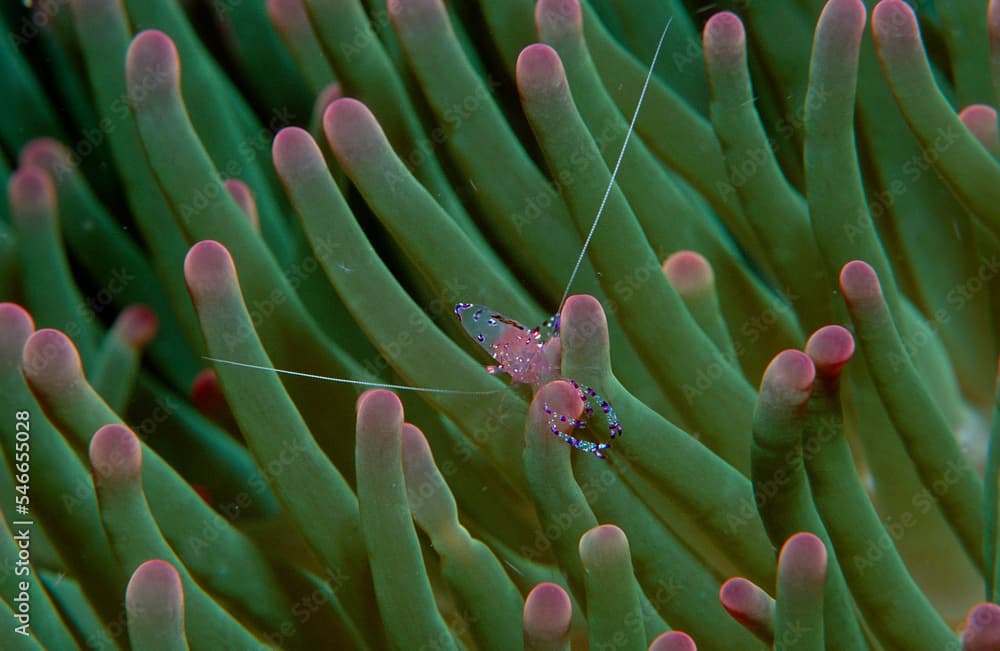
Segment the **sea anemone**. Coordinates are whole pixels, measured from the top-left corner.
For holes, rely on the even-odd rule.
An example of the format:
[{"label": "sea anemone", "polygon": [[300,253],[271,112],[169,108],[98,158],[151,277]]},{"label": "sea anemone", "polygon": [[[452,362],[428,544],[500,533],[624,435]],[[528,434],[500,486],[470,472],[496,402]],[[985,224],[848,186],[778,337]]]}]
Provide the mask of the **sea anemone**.
[{"label": "sea anemone", "polygon": [[1000,238],[1000,2],[993,0],[736,0],[707,4],[687,0],[257,0],[36,0],[0,9],[8,36],[0,46],[0,168],[8,193],[0,212],[0,458],[3,649],[622,649],[983,650],[1000,648],[997,383]]}]

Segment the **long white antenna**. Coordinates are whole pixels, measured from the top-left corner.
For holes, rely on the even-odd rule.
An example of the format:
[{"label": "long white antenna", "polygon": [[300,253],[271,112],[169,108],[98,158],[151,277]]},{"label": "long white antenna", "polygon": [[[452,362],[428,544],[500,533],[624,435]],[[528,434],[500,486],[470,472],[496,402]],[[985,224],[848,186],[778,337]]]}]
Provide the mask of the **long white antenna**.
[{"label": "long white antenna", "polygon": [[[609,181],[594,219],[569,279],[556,314],[560,314],[583,261],[613,188],[631,136],[634,131],[636,122],[666,36],[672,21],[672,16],[667,22],[660,37],[646,76],[637,104],[631,119],[627,132]],[[377,388],[428,393],[463,395],[487,395],[501,393],[505,390],[475,391],[417,387],[331,377],[209,357],[202,358],[216,363],[258,370],[271,371],[281,374],[338,383]]]},{"label": "long white antenna", "polygon": [[484,395],[501,393],[505,390],[475,391],[416,387],[331,377],[269,367],[215,358],[206,356],[202,359],[217,363],[258,370],[272,371],[276,373],[325,381],[376,388],[382,388],[396,390],[404,390],[428,393],[434,393],[468,395]]},{"label": "long white antenna", "polygon": [[635,109],[633,114],[623,143],[606,189],[593,222],[572,272],[561,300],[556,315],[560,315],[573,283],[588,249],[615,183],[626,149],[635,126],[640,109],[642,105],[656,65],[664,40],[672,21],[671,17],[664,28],[659,40],[650,65]]}]

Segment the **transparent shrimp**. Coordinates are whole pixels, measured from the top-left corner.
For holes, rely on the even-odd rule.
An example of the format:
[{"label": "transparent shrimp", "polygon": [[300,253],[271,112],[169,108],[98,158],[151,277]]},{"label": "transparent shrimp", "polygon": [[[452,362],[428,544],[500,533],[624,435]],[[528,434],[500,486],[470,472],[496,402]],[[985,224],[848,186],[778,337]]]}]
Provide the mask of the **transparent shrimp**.
[{"label": "transparent shrimp", "polygon": [[[497,363],[486,368],[492,374],[506,373],[514,383],[528,384],[535,392],[545,383],[559,378],[558,316],[554,316],[541,325],[530,329],[515,320],[508,318],[485,306],[471,303],[460,303],[455,306],[455,313],[466,331]],[[549,418],[549,427],[551,432],[574,448],[605,458],[603,451],[609,447],[609,443],[600,443],[574,436],[573,432],[584,429],[596,410],[600,410],[606,417],[611,438],[615,438],[622,433],[622,428],[612,406],[592,388],[567,378],[576,390],[583,404],[584,418],[578,419],[555,412],[547,404],[543,407]],[[570,427],[570,432],[564,432],[560,425]]]},{"label": "transparent shrimp", "polygon": [[[662,32],[627,132],[600,204],[570,276],[556,313],[541,325],[531,329],[483,305],[471,303],[457,303],[454,312],[467,332],[497,363],[487,367],[488,373],[507,373],[513,382],[527,384],[536,391],[542,384],[560,378],[557,348],[551,344],[559,337],[560,315],[604,211],[617,176],[665,38],[670,26],[669,20]],[[549,416],[549,426],[552,433],[576,449],[591,453],[603,459],[610,443],[599,443],[574,436],[574,432],[585,429],[592,416],[599,410],[607,420],[610,438],[614,439],[622,434],[622,427],[612,405],[591,387],[581,384],[570,378],[564,378],[572,384],[584,405],[584,417],[578,419],[557,413],[544,404],[544,410]],[[569,427],[569,432],[564,431],[560,425]]]}]

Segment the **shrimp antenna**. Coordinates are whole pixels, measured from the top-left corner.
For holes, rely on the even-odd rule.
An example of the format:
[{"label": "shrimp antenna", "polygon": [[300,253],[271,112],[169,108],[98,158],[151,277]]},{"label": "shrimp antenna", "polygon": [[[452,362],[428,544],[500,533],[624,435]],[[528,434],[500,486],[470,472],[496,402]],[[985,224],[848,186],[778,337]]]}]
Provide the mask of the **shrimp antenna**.
[{"label": "shrimp antenna", "polygon": [[[638,116],[643,103],[666,36],[672,22],[672,16],[667,22],[661,34],[647,73],[625,137],[607,186],[596,214],[570,276],[556,314],[558,316],[563,308],[604,211],[618,174],[630,139],[634,131]],[[484,391],[418,387],[332,377],[281,369],[205,356],[202,358],[215,363],[257,370],[271,371],[280,374],[351,385],[394,390],[457,395],[488,395],[502,393],[503,389]]]},{"label": "shrimp antenna", "polygon": [[376,388],[431,393],[465,395],[485,395],[503,393],[503,389],[484,391],[475,391],[452,389],[429,388],[408,386],[332,377],[274,368],[270,367],[203,356],[203,359],[216,363],[258,370],[272,371],[280,374],[339,383]]},{"label": "shrimp antenna", "polygon": [[660,37],[646,76],[637,104],[632,116],[625,138],[619,153],[608,184],[588,234],[576,262],[559,305],[556,315],[560,315],[573,284],[604,211],[611,192],[613,188],[631,136],[634,131],[640,109],[642,105],[666,36],[672,22],[672,16],[667,22]]}]

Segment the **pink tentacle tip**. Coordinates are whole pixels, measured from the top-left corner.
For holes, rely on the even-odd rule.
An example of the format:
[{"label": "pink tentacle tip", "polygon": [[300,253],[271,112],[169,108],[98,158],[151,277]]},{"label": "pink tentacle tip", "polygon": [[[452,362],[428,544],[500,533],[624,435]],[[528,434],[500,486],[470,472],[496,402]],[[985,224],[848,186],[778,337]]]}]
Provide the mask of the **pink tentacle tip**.
[{"label": "pink tentacle tip", "polygon": [[159,327],[158,317],[152,309],[144,305],[132,305],[124,309],[116,320],[114,326],[115,331],[132,347],[138,349],[143,349],[154,339]]},{"label": "pink tentacle tip", "polygon": [[862,27],[867,19],[867,10],[863,0],[828,0],[822,12],[821,16],[835,16],[842,21],[848,21],[854,24],[860,23]]},{"label": "pink tentacle tip", "polygon": [[867,305],[879,302],[882,298],[882,293],[880,283],[874,268],[864,261],[856,260],[847,263],[842,269],[840,276],[840,287],[846,301],[850,304]]},{"label": "pink tentacle tip", "polygon": [[82,363],[76,347],[64,333],[53,329],[42,329],[33,333],[25,343],[22,355],[22,368],[25,376],[32,385],[44,388],[48,391],[59,391],[83,380]]},{"label": "pink tentacle tip", "polygon": [[855,342],[853,337],[847,329],[838,325],[828,325],[817,330],[808,340],[805,347],[805,352],[813,361],[818,372],[825,377],[833,377],[839,375],[843,367],[853,356],[855,349]]},{"label": "pink tentacle tip", "polygon": [[307,168],[323,161],[318,145],[307,131],[299,127],[290,126],[282,129],[275,135],[272,145],[272,159],[279,176],[286,180],[289,176],[297,175]]},{"label": "pink tentacle tip", "polygon": [[358,398],[356,403],[356,407],[359,412],[366,411],[397,410],[402,411],[402,403],[396,394],[387,389],[376,388],[364,391]]},{"label": "pink tentacle tip", "polygon": [[733,60],[742,57],[746,46],[746,33],[742,22],[736,14],[728,11],[724,11],[715,14],[707,21],[703,33],[703,44],[707,56],[720,59]]},{"label": "pink tentacle tip", "polygon": [[433,465],[433,455],[426,437],[420,428],[411,423],[404,423],[402,429],[402,446],[404,462],[404,466],[416,467],[428,465]]},{"label": "pink tentacle tip", "polygon": [[322,115],[330,105],[337,100],[345,97],[342,85],[338,82],[331,82],[321,90],[316,97],[313,109],[315,115]]},{"label": "pink tentacle tip", "polygon": [[546,409],[570,416],[577,417],[581,414],[582,410],[577,391],[570,382],[563,380],[557,380],[544,385],[538,390],[533,403],[544,413]]},{"label": "pink tentacle tip", "polygon": [[[587,340],[597,336],[607,339],[608,331],[608,321],[600,301],[588,294],[575,294],[567,298],[560,317],[560,324],[561,332],[569,338],[579,340],[582,334],[588,334]],[[563,344],[564,350],[566,345],[564,340]]]},{"label": "pink tentacle tip", "polygon": [[173,614],[183,606],[183,590],[180,576],[176,569],[168,562],[163,560],[149,560],[138,566],[129,580],[126,591],[126,605],[131,615],[164,614]]},{"label": "pink tentacle tip", "polygon": [[827,550],[821,539],[811,533],[805,532],[800,532],[789,538],[782,547],[779,556],[779,573],[793,576],[797,579],[814,584],[822,584],[825,579],[827,564]]},{"label": "pink tentacle tip", "polygon": [[34,330],[34,322],[30,314],[20,305],[10,302],[0,303],[0,341],[5,354],[15,353],[19,358],[25,342]]},{"label": "pink tentacle tip", "polygon": [[352,142],[351,136],[360,130],[366,131],[377,127],[377,120],[369,108],[363,102],[351,97],[344,97],[331,102],[323,114],[323,123],[326,134],[332,145],[346,145]]},{"label": "pink tentacle tip", "polygon": [[121,424],[110,424],[102,427],[95,433],[90,442],[89,455],[92,467],[96,476],[100,479],[107,481],[125,480],[138,478],[141,472],[142,458],[142,447],[140,441],[131,430]]},{"label": "pink tentacle tip", "polygon": [[815,367],[810,357],[806,354],[797,350],[784,350],[773,359],[765,370],[762,381],[762,393],[766,393],[773,398],[779,398],[787,402],[804,403],[810,395],[815,377]]},{"label": "pink tentacle tip", "polygon": [[966,106],[959,114],[959,118],[972,135],[985,146],[994,147],[998,146],[998,132],[997,111],[991,106],[980,104]]},{"label": "pink tentacle tip", "polygon": [[595,555],[602,555],[609,552],[620,552],[628,549],[628,542],[625,532],[614,524],[603,524],[590,529],[581,536],[579,543],[580,554],[582,559],[594,558]]},{"label": "pink tentacle tip", "polygon": [[963,651],[994,651],[1000,648],[1000,606],[992,603],[983,603],[974,607],[969,613],[965,621],[965,629],[962,637],[963,645]]},{"label": "pink tentacle tip", "polygon": [[742,577],[734,577],[725,581],[720,587],[720,601],[727,610],[731,609],[739,611],[743,611],[742,605],[748,602],[747,597],[751,595],[757,588],[753,583]]},{"label": "pink tentacle tip", "polygon": [[603,308],[599,300],[593,296],[588,294],[575,294],[568,297],[563,308],[562,323],[565,327],[567,319],[575,319],[582,322],[586,319],[606,321]]},{"label": "pink tentacle tip", "polygon": [[518,87],[523,95],[549,94],[554,91],[558,91],[567,87],[567,83],[563,66],[558,54],[553,48],[545,44],[537,43],[525,47],[518,56],[516,67],[516,75]]},{"label": "pink tentacle tip", "polygon": [[881,0],[872,12],[872,27],[874,36],[878,45],[888,45],[892,40],[921,48],[919,30],[915,14],[910,6],[902,0]]},{"label": "pink tentacle tip", "polygon": [[[591,295],[573,295],[566,300],[560,318],[562,349],[564,356],[569,350],[577,351],[585,347],[589,347],[596,364],[605,364],[610,357],[608,325],[606,316],[600,302]],[[606,363],[610,368],[610,361]]]},{"label": "pink tentacle tip", "polygon": [[381,389],[371,389],[361,394],[356,402],[357,416],[357,432],[359,439],[365,438],[378,444],[399,441],[404,421],[404,412],[402,404],[398,396],[389,390]]},{"label": "pink tentacle tip", "polygon": [[684,295],[700,293],[711,290],[714,285],[714,273],[708,260],[700,254],[694,251],[679,251],[669,256],[663,263],[662,268],[664,274],[678,293]]},{"label": "pink tentacle tip", "polygon": [[180,59],[175,45],[168,35],[161,31],[150,29],[139,33],[133,40],[129,47],[126,59],[126,77],[129,88],[135,92],[129,92],[129,98],[134,108],[142,108],[147,100],[156,96],[163,91],[178,90],[180,75]]},{"label": "pink tentacle tip", "polygon": [[8,182],[9,200],[14,213],[19,216],[38,217],[51,217],[56,211],[56,191],[50,175],[40,167],[26,166],[20,168],[12,174]]},{"label": "pink tentacle tip", "polygon": [[746,625],[755,625],[759,623],[761,617],[769,612],[771,599],[768,594],[755,584],[743,577],[734,577],[723,583],[720,589],[719,599],[721,604],[734,620]]},{"label": "pink tentacle tip", "polygon": [[44,169],[50,173],[55,173],[72,166],[72,156],[70,151],[65,145],[54,139],[46,137],[40,137],[32,140],[22,148],[18,158],[20,166],[34,166]]},{"label": "pink tentacle tip", "polygon": [[219,295],[224,292],[224,288],[231,283],[236,283],[236,270],[232,257],[224,245],[213,240],[203,240],[193,245],[189,250],[184,262],[184,272],[189,289],[197,300]]},{"label": "pink tentacle tip", "polygon": [[686,633],[679,631],[671,631],[658,636],[650,645],[648,651],[697,651],[697,647],[693,639]]},{"label": "pink tentacle tip", "polygon": [[582,33],[582,12],[579,0],[539,0],[535,9],[535,21],[539,31],[545,39],[546,34],[564,33],[577,34]]},{"label": "pink tentacle tip", "polygon": [[225,399],[222,388],[215,370],[210,368],[206,368],[199,372],[193,381],[190,390],[191,401],[201,413],[213,413],[222,408],[228,408],[228,404]]},{"label": "pink tentacle tip", "polygon": [[282,31],[294,31],[310,29],[309,19],[302,0],[267,0],[266,7],[269,18],[274,26]]},{"label": "pink tentacle tip", "polygon": [[523,626],[525,631],[529,633],[533,640],[538,641],[558,642],[568,637],[572,616],[572,603],[566,591],[558,585],[553,583],[540,583],[531,590],[525,600],[523,612]]},{"label": "pink tentacle tip", "polygon": [[249,215],[252,213],[256,216],[256,200],[253,192],[245,182],[236,178],[224,179],[224,186],[234,200],[239,206],[244,213]]}]

